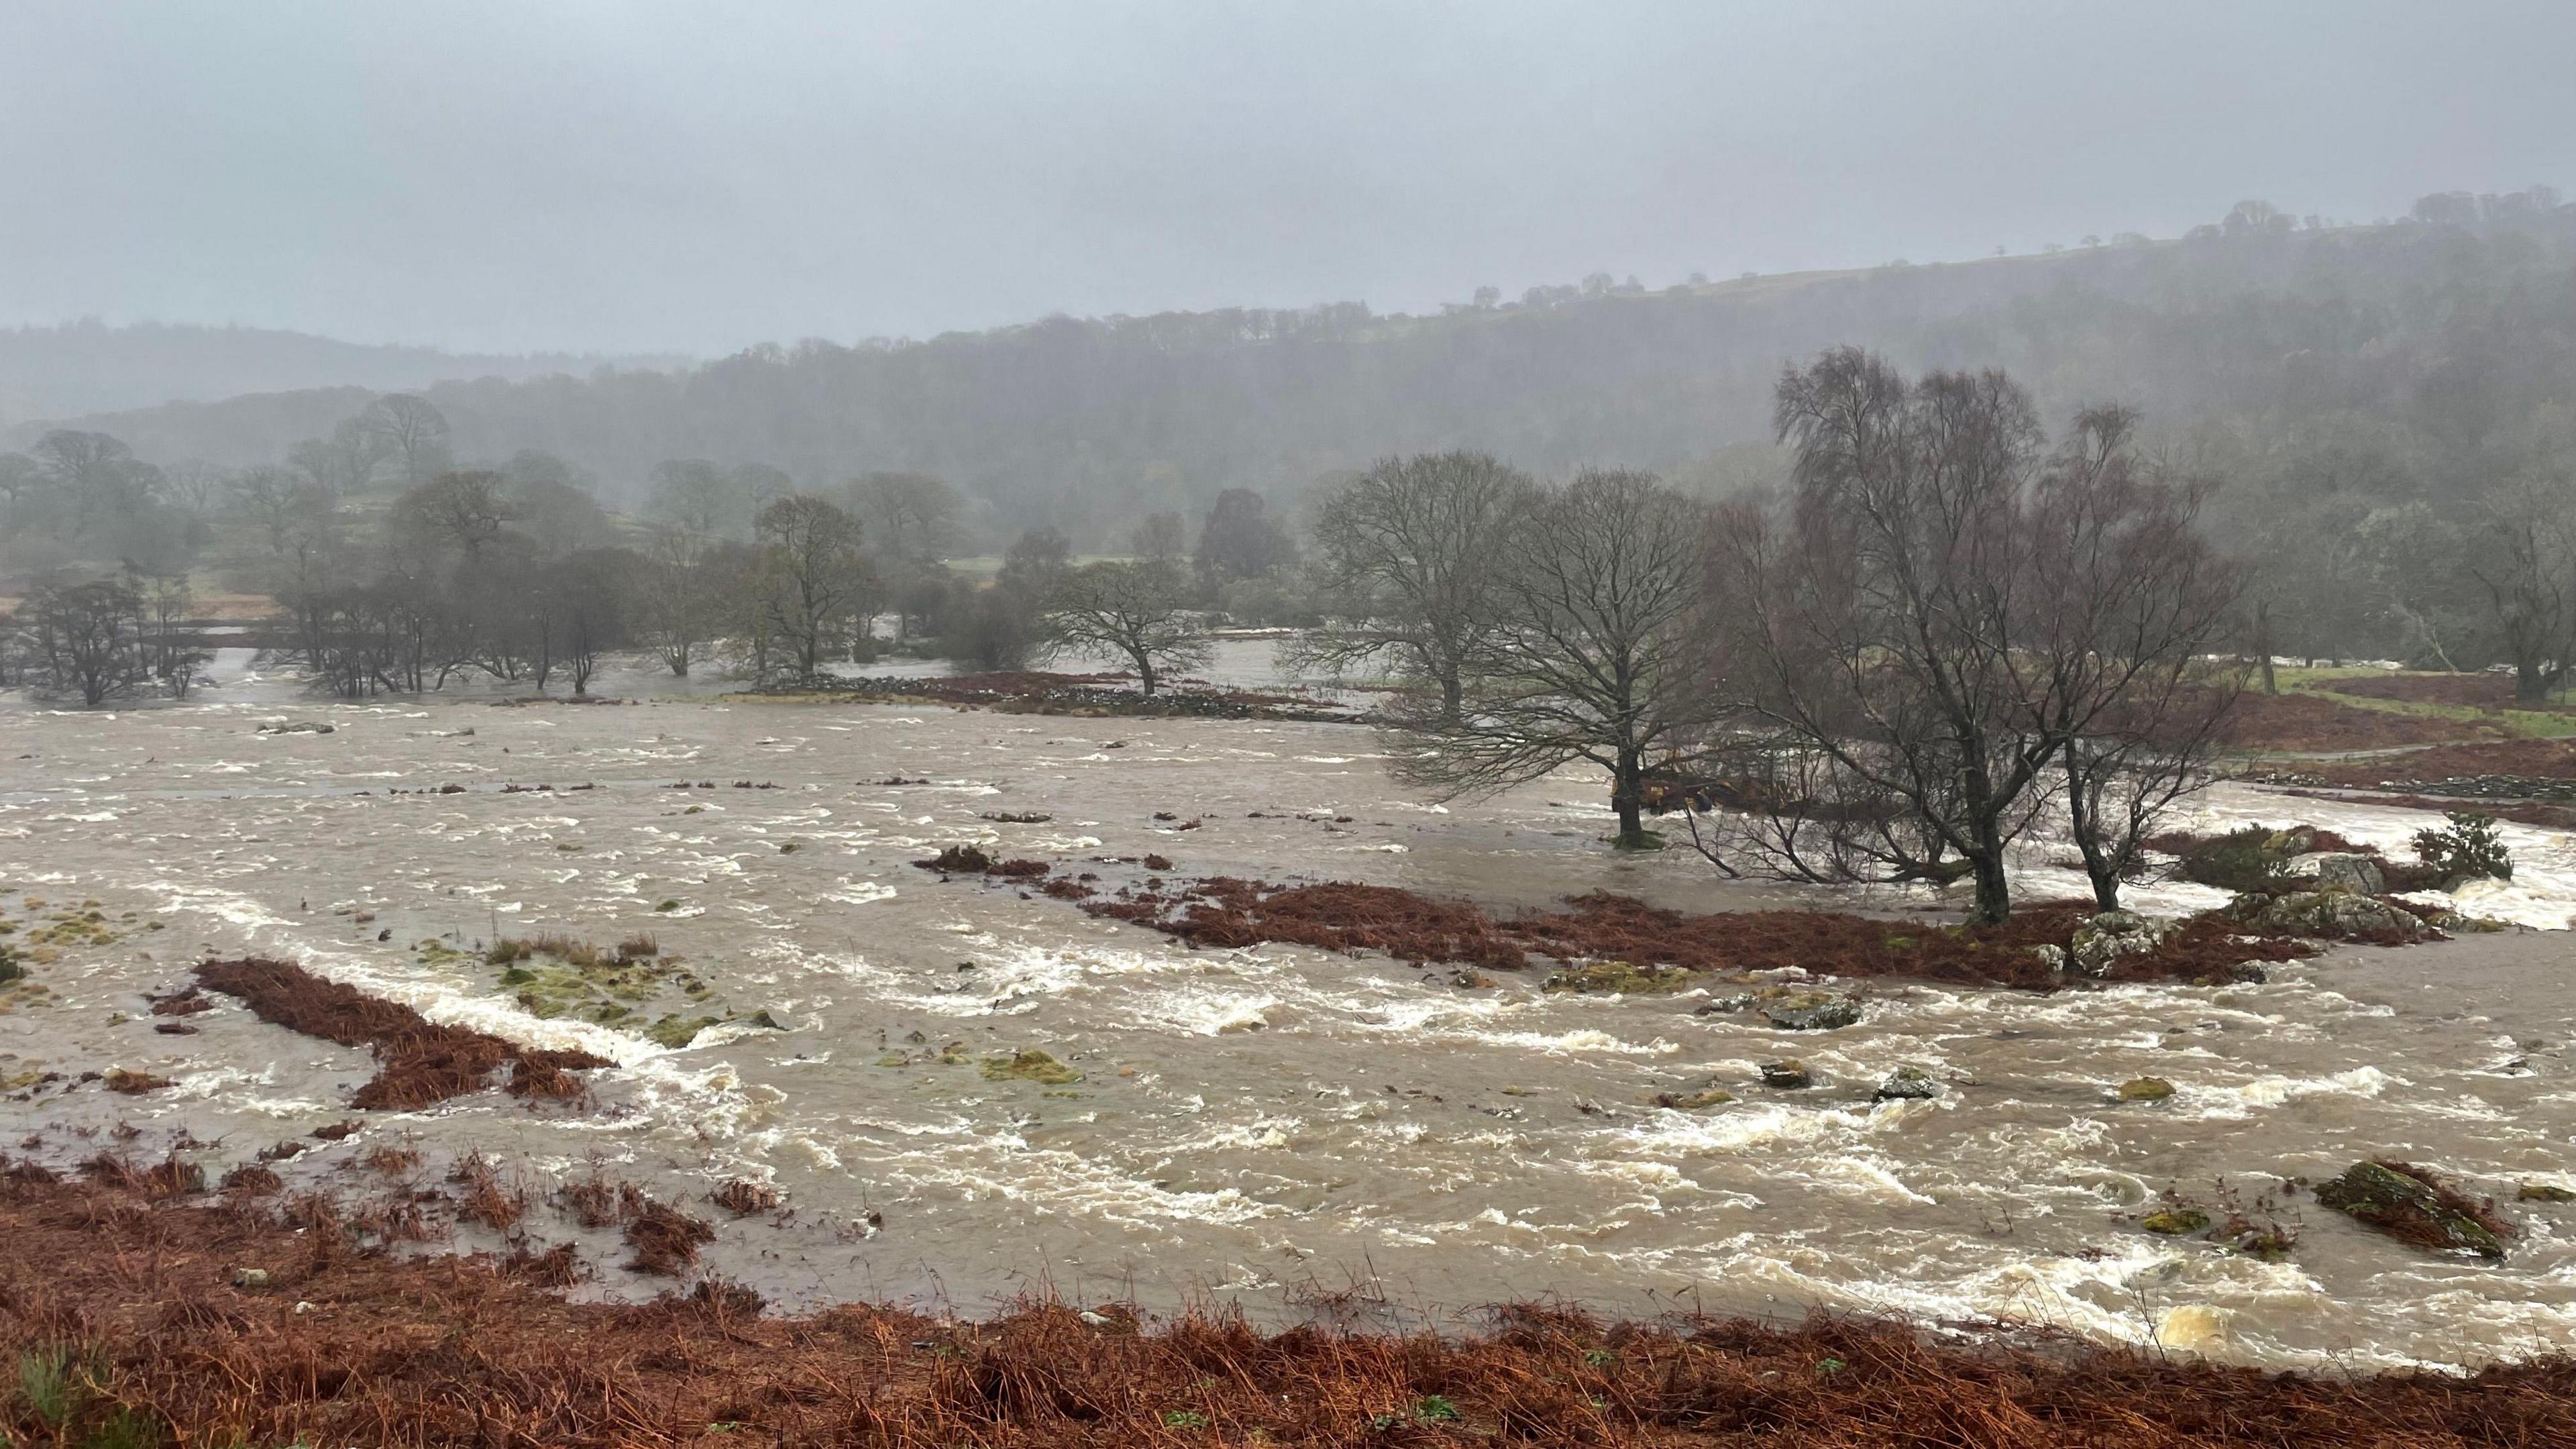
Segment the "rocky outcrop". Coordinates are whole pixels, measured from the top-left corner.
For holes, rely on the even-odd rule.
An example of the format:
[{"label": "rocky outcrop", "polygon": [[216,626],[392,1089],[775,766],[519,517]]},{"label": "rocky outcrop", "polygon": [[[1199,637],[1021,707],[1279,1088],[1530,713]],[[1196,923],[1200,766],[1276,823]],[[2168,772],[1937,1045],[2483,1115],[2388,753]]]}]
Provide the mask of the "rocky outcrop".
[{"label": "rocky outcrop", "polygon": [[2348,852],[2323,852],[2297,856],[2288,861],[2288,874],[2292,879],[2305,883],[2313,882],[2313,888],[2322,891],[2339,891],[2366,896],[2380,896],[2388,891],[2386,877],[2379,863],[2366,855]]},{"label": "rocky outcrop", "polygon": [[2174,924],[2125,911],[2110,911],[2097,914],[2075,929],[2064,969],[2095,978],[2106,976],[2116,962],[2124,956],[2153,953]]},{"label": "rocky outcrop", "polygon": [[2280,896],[2241,895],[2227,908],[2230,918],[2257,930],[2328,939],[2356,937],[2413,940],[2429,936],[2433,930],[2423,919],[2406,910],[2376,898],[2338,890],[2295,891]]}]

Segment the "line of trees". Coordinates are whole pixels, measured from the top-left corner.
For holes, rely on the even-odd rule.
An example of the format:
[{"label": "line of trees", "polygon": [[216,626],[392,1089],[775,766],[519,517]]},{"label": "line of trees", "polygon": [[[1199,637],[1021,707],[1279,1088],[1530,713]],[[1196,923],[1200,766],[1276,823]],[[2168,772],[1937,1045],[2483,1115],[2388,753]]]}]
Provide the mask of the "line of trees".
[{"label": "line of trees", "polygon": [[1583,760],[1610,774],[1620,847],[1656,845],[1645,816],[1679,806],[1696,847],[1719,870],[1813,881],[1972,881],[1976,920],[2003,920],[2011,907],[2007,852],[2050,804],[2068,821],[2101,909],[2110,910],[2160,815],[2205,780],[2221,724],[2247,681],[2244,568],[2219,554],[2199,524],[2210,489],[2140,454],[2132,412],[2087,408],[2052,446],[2025,390],[2000,371],[1903,374],[1879,357],[1842,348],[1783,374],[1776,389],[1776,430],[1796,460],[1786,489],[1711,506],[1638,472],[1597,470],[1548,487],[1476,454],[1390,460],[1323,505],[1316,537],[1339,617],[1300,647],[1316,666],[1382,665],[1401,685],[1389,712],[1399,774],[1450,794],[1501,789]]},{"label": "line of trees", "polygon": [[208,655],[189,623],[194,612],[188,580],[178,575],[147,576],[130,570],[121,576],[75,583],[54,583],[37,588],[14,614],[0,614],[0,686],[29,685],[50,696],[73,699],[90,708],[150,691],[185,699]]}]

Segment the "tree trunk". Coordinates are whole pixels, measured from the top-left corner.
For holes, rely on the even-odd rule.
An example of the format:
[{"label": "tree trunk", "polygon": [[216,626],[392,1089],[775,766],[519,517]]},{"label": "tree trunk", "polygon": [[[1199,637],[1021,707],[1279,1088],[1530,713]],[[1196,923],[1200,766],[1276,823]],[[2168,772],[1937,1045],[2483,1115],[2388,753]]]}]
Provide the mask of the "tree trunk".
[{"label": "tree trunk", "polygon": [[1613,803],[1618,815],[1619,828],[1615,843],[1619,849],[1639,850],[1647,848],[1650,842],[1642,825],[1642,759],[1637,751],[1623,748],[1618,755],[1614,775]]},{"label": "tree trunk", "polygon": [[2010,912],[2010,893],[2000,846],[1978,849],[1971,857],[1975,886],[1975,895],[1969,919],[1972,924],[1999,924],[2008,919]]},{"label": "tree trunk", "polygon": [[2274,644],[2268,602],[2257,603],[2255,614],[2259,668],[2265,696],[2277,696],[2278,690],[2273,660]]},{"label": "tree trunk", "polygon": [[2098,912],[2118,911],[2120,882],[2118,865],[2103,849],[2100,820],[2086,787],[2078,742],[2070,738],[2062,748],[2071,831],[2093,891]]},{"label": "tree trunk", "polygon": [[2533,662],[2517,663],[2515,679],[2515,699],[2517,704],[2533,706],[2545,705],[2549,694],[2556,681],[2555,672]]},{"label": "tree trunk", "polygon": [[1149,655],[1140,651],[1131,655],[1138,668],[1142,695],[1149,699],[1154,695],[1157,685],[1157,676]]},{"label": "tree trunk", "polygon": [[1442,676],[1442,707],[1441,722],[1445,725],[1454,725],[1460,720],[1463,709],[1463,682],[1454,671]]}]

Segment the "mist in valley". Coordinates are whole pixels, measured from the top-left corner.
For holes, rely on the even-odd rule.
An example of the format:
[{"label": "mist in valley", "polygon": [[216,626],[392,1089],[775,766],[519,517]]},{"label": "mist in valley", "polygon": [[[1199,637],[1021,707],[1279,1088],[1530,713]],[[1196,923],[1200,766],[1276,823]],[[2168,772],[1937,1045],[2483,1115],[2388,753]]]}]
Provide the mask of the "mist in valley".
[{"label": "mist in valley", "polygon": [[[418,9],[101,5],[0,15],[0,678],[0,1219],[70,1255],[50,1279],[0,1265],[0,1348],[23,1357],[0,1442],[116,1430],[278,1443],[473,1410],[530,1442],[677,1442],[717,1428],[892,1445],[1238,1429],[1282,1443],[1484,1430],[1640,1444],[1750,1422],[1865,1443],[2010,1358],[1999,1444],[2115,1421],[2142,1443],[2226,1443],[2225,1394],[2341,1443],[2360,1412],[2497,1444],[2576,1433],[2570,936],[2576,921],[2576,253],[2568,16],[2549,6],[1500,5],[483,6]],[[526,1356],[247,1396],[277,1354],[356,1361],[358,1306]],[[644,1332],[601,1298],[771,1350],[726,1374],[641,1349],[608,1371],[562,1357],[561,1335]],[[129,1263],[197,1235],[156,1293],[249,1305],[120,1317]],[[1365,1384],[1283,1366],[1322,1342],[1417,1356]],[[489,1268],[477,1307],[402,1285]],[[252,1335],[274,1273],[293,1312]]]}]

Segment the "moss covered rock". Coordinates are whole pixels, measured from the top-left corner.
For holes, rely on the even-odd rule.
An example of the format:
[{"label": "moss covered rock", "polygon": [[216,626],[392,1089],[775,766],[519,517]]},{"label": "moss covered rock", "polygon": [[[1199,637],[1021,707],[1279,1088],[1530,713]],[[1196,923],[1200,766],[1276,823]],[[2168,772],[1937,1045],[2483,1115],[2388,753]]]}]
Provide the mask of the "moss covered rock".
[{"label": "moss covered rock", "polygon": [[1083,1080],[1083,1076],[1042,1049],[1023,1049],[1006,1057],[998,1056],[987,1058],[980,1064],[981,1076],[990,1081],[1024,1080],[1049,1085],[1065,1085]]},{"label": "moss covered rock", "polygon": [[1852,1026],[1862,1019],[1862,1006],[1858,997],[1840,993],[1809,991],[1788,993],[1758,1002],[1757,1011],[1772,1027],[1785,1030],[1823,1030]]},{"label": "moss covered rock", "polygon": [[2175,1089],[2169,1081],[2158,1077],[2142,1076],[2122,1083],[2116,1091],[2122,1101],[2145,1102],[2162,1101],[2174,1095]]},{"label": "moss covered rock", "polygon": [[2202,1232],[2210,1226],[2210,1219],[2207,1213],[2199,1208],[2187,1205],[2175,1205],[2147,1215],[2139,1221],[2145,1231],[2170,1236],[2184,1236]]},{"label": "moss covered rock", "polygon": [[1631,995],[1672,993],[1690,985],[1694,973],[1675,967],[1649,964],[1642,966],[1616,960],[1591,962],[1558,970],[1546,979],[1541,989],[1550,993],[1616,994]]},{"label": "moss covered rock", "polygon": [[2403,1162],[2377,1160],[2358,1163],[2315,1190],[2319,1202],[2412,1245],[2440,1251],[2470,1252],[2489,1259],[2503,1258],[2510,1227],[2494,1215],[2491,1209],[2446,1186],[2431,1170]]}]

